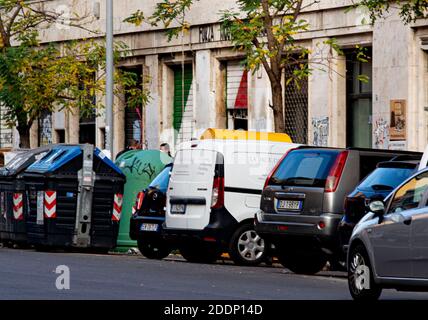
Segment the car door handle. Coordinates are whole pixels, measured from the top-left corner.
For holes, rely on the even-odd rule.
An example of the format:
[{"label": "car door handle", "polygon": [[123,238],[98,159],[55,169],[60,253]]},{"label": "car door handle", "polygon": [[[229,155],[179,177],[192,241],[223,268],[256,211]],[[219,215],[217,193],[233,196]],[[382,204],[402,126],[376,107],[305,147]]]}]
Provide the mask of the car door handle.
[{"label": "car door handle", "polygon": [[406,225],[411,225],[412,221],[412,217],[408,217],[410,218],[407,218],[402,222]]}]

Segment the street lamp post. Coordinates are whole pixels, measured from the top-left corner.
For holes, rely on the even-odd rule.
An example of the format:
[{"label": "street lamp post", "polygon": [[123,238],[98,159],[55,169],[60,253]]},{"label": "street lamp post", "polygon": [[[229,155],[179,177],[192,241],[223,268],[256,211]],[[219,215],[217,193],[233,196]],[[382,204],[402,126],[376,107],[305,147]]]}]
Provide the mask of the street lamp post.
[{"label": "street lamp post", "polygon": [[113,0],[106,0],[106,122],[105,126],[106,142],[106,149],[110,151],[111,156],[112,160],[114,158],[113,145],[113,108],[114,98],[113,94],[114,84],[114,72],[113,49]]}]

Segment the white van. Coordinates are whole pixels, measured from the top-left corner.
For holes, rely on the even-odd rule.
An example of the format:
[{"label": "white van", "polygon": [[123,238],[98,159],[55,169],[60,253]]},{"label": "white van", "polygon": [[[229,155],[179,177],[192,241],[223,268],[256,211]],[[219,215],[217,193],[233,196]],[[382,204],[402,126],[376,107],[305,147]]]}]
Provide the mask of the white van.
[{"label": "white van", "polygon": [[298,145],[293,143],[264,140],[224,140],[208,139],[185,142],[177,148],[167,194],[165,233],[166,238],[172,241],[177,245],[185,259],[192,262],[214,262],[224,252],[228,252],[235,263],[243,265],[255,265],[263,261],[270,246],[254,232],[254,217],[260,206],[260,197],[267,175],[285,153]]}]

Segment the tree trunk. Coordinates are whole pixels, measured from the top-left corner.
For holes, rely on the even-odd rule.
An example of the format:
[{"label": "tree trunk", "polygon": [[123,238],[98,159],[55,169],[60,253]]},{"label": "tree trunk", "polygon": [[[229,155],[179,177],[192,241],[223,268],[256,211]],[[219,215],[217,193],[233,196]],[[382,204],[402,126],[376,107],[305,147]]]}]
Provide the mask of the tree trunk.
[{"label": "tree trunk", "polygon": [[275,132],[279,133],[283,133],[285,132],[284,111],[283,98],[282,91],[282,87],[281,83],[276,85],[272,85],[272,106],[274,118],[274,122]]},{"label": "tree trunk", "polygon": [[19,125],[17,128],[19,134],[20,142],[19,147],[22,148],[30,148],[30,127],[26,125]]}]

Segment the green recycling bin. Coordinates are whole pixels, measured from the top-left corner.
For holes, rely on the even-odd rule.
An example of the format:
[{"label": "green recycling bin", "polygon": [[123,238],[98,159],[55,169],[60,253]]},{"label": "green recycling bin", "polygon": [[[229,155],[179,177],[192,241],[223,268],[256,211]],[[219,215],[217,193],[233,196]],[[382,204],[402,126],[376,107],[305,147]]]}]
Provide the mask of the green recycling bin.
[{"label": "green recycling bin", "polygon": [[132,150],[124,153],[117,158],[116,163],[126,177],[126,183],[124,189],[122,216],[120,220],[118,240],[116,249],[119,251],[126,251],[132,247],[137,247],[137,242],[129,239],[130,220],[132,213],[132,207],[134,206],[138,192],[146,189],[153,179],[162,171],[166,164],[170,163],[174,160],[165,153],[158,150]]}]

